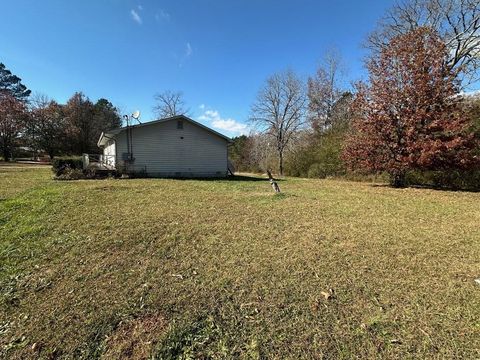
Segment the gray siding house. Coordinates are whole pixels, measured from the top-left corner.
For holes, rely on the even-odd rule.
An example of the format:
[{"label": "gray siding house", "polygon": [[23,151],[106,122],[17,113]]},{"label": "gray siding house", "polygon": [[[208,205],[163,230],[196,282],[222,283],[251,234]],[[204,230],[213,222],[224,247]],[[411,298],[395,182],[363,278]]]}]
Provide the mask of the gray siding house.
[{"label": "gray siding house", "polygon": [[231,142],[231,139],[185,116],[181,115],[108,131],[102,133],[98,142],[98,146],[103,149],[102,162],[111,167],[131,173],[138,173],[154,177],[226,177],[228,172],[228,146]]}]

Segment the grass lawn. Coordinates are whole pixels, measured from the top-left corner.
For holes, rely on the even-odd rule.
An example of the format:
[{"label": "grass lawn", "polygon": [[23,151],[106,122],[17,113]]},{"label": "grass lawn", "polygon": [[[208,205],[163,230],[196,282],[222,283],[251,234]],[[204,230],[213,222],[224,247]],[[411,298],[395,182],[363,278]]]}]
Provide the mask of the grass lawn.
[{"label": "grass lawn", "polygon": [[0,166],[0,358],[170,359],[177,358],[293,358],[480,358],[480,286],[473,280],[480,277],[480,193],[453,192],[413,189],[398,190],[370,184],[325,180],[287,179],[279,183],[284,194],[275,195],[267,181],[237,180],[169,180],[163,179],[52,181],[49,168]]}]

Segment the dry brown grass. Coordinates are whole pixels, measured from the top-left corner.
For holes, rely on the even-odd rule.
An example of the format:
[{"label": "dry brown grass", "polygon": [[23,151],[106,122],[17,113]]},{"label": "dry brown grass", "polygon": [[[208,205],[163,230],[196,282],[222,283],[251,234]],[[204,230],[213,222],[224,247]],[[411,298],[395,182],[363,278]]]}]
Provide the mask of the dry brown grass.
[{"label": "dry brown grass", "polygon": [[[399,190],[363,183],[290,179],[281,182],[282,196],[274,195],[267,181],[209,181],[148,179],[60,182],[51,180],[48,170],[34,169],[26,181],[23,171],[0,172],[10,184],[20,184],[16,191],[0,189],[5,199],[0,202],[0,279],[2,307],[0,313],[0,354],[9,358],[80,358],[119,357],[126,352],[158,358],[458,358],[480,357],[480,287],[473,281],[480,276],[480,194],[412,189]],[[332,288],[335,295],[327,299],[323,293]]]},{"label": "dry brown grass", "polygon": [[130,359],[137,360],[148,359],[155,348],[158,339],[161,338],[166,326],[165,319],[157,314],[145,314],[138,318],[127,321],[118,325],[114,332],[105,339],[105,350],[101,357],[103,359]]}]

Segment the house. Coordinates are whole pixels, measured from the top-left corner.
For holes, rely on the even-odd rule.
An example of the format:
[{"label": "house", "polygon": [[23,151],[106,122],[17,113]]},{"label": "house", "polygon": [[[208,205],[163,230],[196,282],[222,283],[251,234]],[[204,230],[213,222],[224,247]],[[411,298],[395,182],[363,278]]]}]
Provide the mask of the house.
[{"label": "house", "polygon": [[231,142],[231,139],[185,116],[181,115],[103,132],[98,142],[98,146],[103,149],[102,163],[121,171],[155,177],[226,177],[228,172],[228,146]]}]

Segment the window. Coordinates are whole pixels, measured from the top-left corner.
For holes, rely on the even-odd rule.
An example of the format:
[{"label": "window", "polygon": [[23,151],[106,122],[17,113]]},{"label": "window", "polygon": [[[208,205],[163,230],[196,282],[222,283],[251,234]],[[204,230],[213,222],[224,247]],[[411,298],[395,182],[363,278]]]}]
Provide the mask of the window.
[{"label": "window", "polygon": [[182,120],[178,120],[177,123],[177,129],[182,130],[183,130],[183,122]]}]

